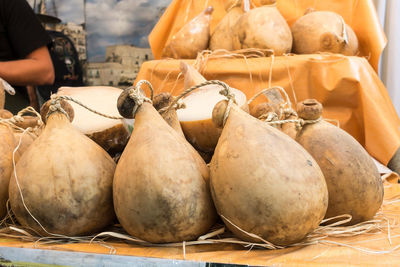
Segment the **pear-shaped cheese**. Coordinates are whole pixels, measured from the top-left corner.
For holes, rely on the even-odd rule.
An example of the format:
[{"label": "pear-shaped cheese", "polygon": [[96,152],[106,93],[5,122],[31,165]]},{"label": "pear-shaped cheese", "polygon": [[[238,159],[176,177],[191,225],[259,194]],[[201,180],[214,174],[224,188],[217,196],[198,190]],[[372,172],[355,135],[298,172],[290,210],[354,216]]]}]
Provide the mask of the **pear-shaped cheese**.
[{"label": "pear-shaped cheese", "polygon": [[337,13],[329,11],[313,11],[301,17],[292,25],[291,29],[293,36],[293,52],[299,54],[308,54],[322,52],[341,53],[348,56],[356,55],[358,51],[358,40],[353,30],[346,24],[344,22],[343,18]]},{"label": "pear-shaped cheese", "polygon": [[291,52],[292,46],[292,34],[286,21],[277,9],[275,5],[263,5],[265,6],[258,7],[251,10],[240,17],[234,27],[233,32],[233,46],[234,50],[252,48],[265,49],[269,49],[273,50],[276,56]]},{"label": "pear-shaped cheese", "polygon": [[16,142],[13,132],[9,126],[0,123],[0,183],[0,218],[3,218],[6,214],[7,209],[6,208],[6,203],[8,199],[8,191],[9,183],[13,168],[13,152],[15,148]]},{"label": "pear-shaped cheese", "polygon": [[[323,173],[327,183],[329,194],[329,203],[326,215],[326,218],[347,214],[352,215],[352,220],[348,224],[353,224],[372,219],[382,204],[384,191],[382,181],[376,166],[370,156],[360,144],[350,135],[343,130],[325,121],[318,121],[320,122],[305,125],[296,135],[296,139],[315,159],[319,165]],[[321,116],[322,106],[315,100],[306,100],[298,104],[298,115],[305,119],[314,119]]]},{"label": "pear-shaped cheese", "polygon": [[244,12],[241,7],[241,0],[227,0],[225,4],[225,8],[227,13],[222,19],[216,27],[210,38],[210,45],[209,43],[210,50],[224,49],[229,51],[233,51],[233,35],[232,30],[238,19],[242,16]]},{"label": "pear-shaped cheese", "polygon": [[[18,221],[25,227],[31,228],[44,235],[51,233],[72,236],[93,234],[110,224],[115,218],[112,201],[112,181],[115,168],[115,164],[111,157],[98,145],[73,127],[66,116],[57,111],[48,116],[47,124],[40,136],[35,140],[21,157],[16,166],[17,177],[13,175],[10,182],[9,193],[11,207]],[[41,223],[45,230],[36,222],[28,212],[27,207],[32,215]]]},{"label": "pear-shaped cheese", "polygon": [[115,211],[122,226],[129,234],[152,243],[180,242],[195,239],[208,231],[215,221],[216,217],[215,211],[205,177],[193,153],[194,151],[182,136],[167,124],[150,103],[144,102],[137,110],[135,117],[135,126],[130,139],[118,163],[115,174],[113,191]]},{"label": "pear-shaped cheese", "polygon": [[210,6],[201,13],[186,24],[175,34],[173,35],[171,39],[166,45],[163,51],[163,57],[167,57],[179,59],[193,59],[197,57],[197,53],[207,49],[210,37],[210,21],[213,10],[212,6]]},{"label": "pear-shaped cheese", "polygon": [[[252,242],[262,242],[261,240],[246,233],[254,234],[276,245],[289,245],[300,241],[309,233],[318,227],[324,216],[328,205],[328,190],[322,172],[313,158],[295,141],[278,130],[244,112],[237,105],[233,104],[214,153],[210,166],[211,179],[210,184],[212,194],[217,210],[230,230],[240,238]],[[213,118],[216,122],[221,121],[222,112],[214,112]],[[220,101],[215,110],[222,110],[218,106],[226,103]]]}]

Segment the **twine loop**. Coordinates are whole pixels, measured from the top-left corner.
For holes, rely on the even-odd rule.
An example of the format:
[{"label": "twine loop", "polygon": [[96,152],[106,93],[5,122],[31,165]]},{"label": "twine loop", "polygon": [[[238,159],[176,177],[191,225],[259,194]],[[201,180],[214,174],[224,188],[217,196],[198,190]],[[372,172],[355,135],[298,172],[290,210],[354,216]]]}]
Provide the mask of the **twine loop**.
[{"label": "twine loop", "polygon": [[[274,86],[269,88],[262,90],[253,96],[248,102],[249,105],[259,96],[267,91],[275,89],[279,89],[280,93],[285,97],[286,101],[282,103],[280,103],[279,108],[278,114],[275,112],[269,112],[258,117],[258,119],[262,120],[271,125],[282,125],[288,123],[294,123],[297,131],[300,131],[303,126],[307,124],[311,124],[316,123],[322,120],[322,116],[314,120],[306,120],[299,118],[297,112],[293,108],[289,97],[285,90],[280,86]],[[297,119],[290,119],[290,117],[294,117]]]},{"label": "twine loop", "polygon": [[184,109],[186,108],[186,104],[183,102],[179,102],[179,101],[173,105],[167,106],[162,108],[157,111],[161,114],[162,114],[170,110],[171,108],[176,110],[180,109]]},{"label": "twine loop", "polygon": [[293,119],[289,119],[270,121],[265,121],[270,125],[282,125],[288,123],[294,123],[297,131],[300,131],[304,125],[316,123],[322,120],[322,117],[317,118],[319,119],[311,120],[305,120],[301,118]]},{"label": "twine loop", "polygon": [[28,113],[30,113],[37,117],[38,118],[36,127],[41,127],[43,124],[43,122],[40,115],[33,107],[29,106],[21,110],[15,115],[12,117],[8,119],[9,123],[15,124],[20,123],[25,121],[25,118],[22,116]]},{"label": "twine loop", "polygon": [[[58,111],[64,114],[69,118],[69,117],[65,110],[61,106],[60,100],[66,100],[71,101],[92,112],[98,115],[106,118],[120,120],[124,118],[120,116],[112,116],[102,113],[91,108],[81,102],[80,101],[69,96],[62,95],[58,96],[56,95],[52,95],[51,98],[52,99],[46,119],[47,119],[50,114],[56,111]],[[153,89],[151,83],[146,80],[140,80],[135,87],[130,87],[124,90],[129,90],[129,97],[133,99],[137,105],[142,105],[146,101],[152,103],[153,93]],[[148,98],[140,91],[142,84],[147,84],[151,91],[151,99]],[[135,106],[135,113],[138,106]]]},{"label": "twine loop", "polygon": [[8,120],[12,123],[17,123],[24,122],[25,119],[21,116],[17,114]]},{"label": "twine loop", "polygon": [[[129,97],[135,102],[132,112],[133,116],[137,112],[138,108],[145,102],[152,104],[153,94],[153,88],[150,82],[146,80],[140,80],[136,85],[131,87],[127,88]],[[147,84],[150,89],[151,93],[151,98],[146,97],[146,96],[141,89],[142,84]]]},{"label": "twine loop", "polygon": [[91,108],[81,102],[80,101],[69,96],[62,95],[58,96],[56,95],[52,95],[48,115],[47,113],[46,119],[46,121],[50,114],[56,111],[58,111],[62,113],[68,117],[68,119],[70,119],[68,114],[66,112],[62,107],[60,101],[63,100],[67,100],[75,103],[93,113],[106,118],[119,120],[123,119],[123,117],[117,116],[112,116],[102,113]]},{"label": "twine loop", "polygon": [[55,112],[59,112],[63,114],[70,120],[70,117],[66,111],[62,108],[61,103],[62,96],[60,96],[52,95],[51,98],[50,107],[49,105],[49,110],[46,116],[46,122],[49,117],[49,116]]},{"label": "twine loop", "polygon": [[223,121],[223,126],[225,126],[227,119],[229,116],[231,108],[234,103],[236,104],[235,97],[235,96],[231,91],[230,87],[226,83],[219,81],[214,81],[218,83],[215,83],[223,87],[223,89],[219,91],[220,94],[224,96],[228,99],[228,102],[226,110],[224,114]]},{"label": "twine loop", "polygon": [[224,116],[224,125],[229,113],[230,108],[232,104],[232,103],[236,103],[235,98],[234,100],[234,95],[231,91],[229,85],[221,81],[217,80],[210,80],[193,86],[187,89],[183,92],[179,96],[175,98],[173,102],[168,106],[159,110],[159,113],[164,113],[168,111],[172,108],[184,108],[186,107],[185,103],[181,102],[178,101],[188,94],[195,90],[208,85],[218,85],[224,88],[218,92],[220,93],[220,94],[225,96],[229,99],[228,104],[227,111]]},{"label": "twine loop", "polygon": [[[12,117],[8,119],[4,119],[0,118],[0,124],[6,125],[10,127],[14,131],[22,133],[26,131],[30,135],[34,137],[37,137],[38,133],[36,132],[43,126],[43,122],[41,116],[33,107],[29,106],[21,110],[15,115]],[[23,115],[27,113],[30,113],[37,117],[38,119],[35,126],[33,128],[29,127],[25,129],[16,125],[19,123],[25,121]]]},{"label": "twine loop", "polygon": [[276,121],[280,119],[279,118],[278,115],[274,112],[269,112],[265,114],[262,114],[262,115],[257,118],[266,122]]},{"label": "twine loop", "polygon": [[281,104],[280,110],[281,118],[282,116],[285,120],[286,119],[292,116],[298,117],[298,115],[296,111],[295,111],[291,108],[283,108]]}]

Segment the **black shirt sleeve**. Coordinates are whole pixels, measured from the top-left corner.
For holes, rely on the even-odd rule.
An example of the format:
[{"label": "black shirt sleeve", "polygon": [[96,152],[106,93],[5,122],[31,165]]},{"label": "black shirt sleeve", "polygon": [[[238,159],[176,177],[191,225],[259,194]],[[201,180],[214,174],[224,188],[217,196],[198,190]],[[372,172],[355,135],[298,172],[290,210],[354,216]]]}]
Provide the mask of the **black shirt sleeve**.
[{"label": "black shirt sleeve", "polygon": [[51,39],[44,29],[30,6],[26,0],[1,0],[2,4],[2,12],[5,29],[7,35],[10,43],[10,46],[16,59],[20,59],[24,58],[36,49],[51,43]]}]

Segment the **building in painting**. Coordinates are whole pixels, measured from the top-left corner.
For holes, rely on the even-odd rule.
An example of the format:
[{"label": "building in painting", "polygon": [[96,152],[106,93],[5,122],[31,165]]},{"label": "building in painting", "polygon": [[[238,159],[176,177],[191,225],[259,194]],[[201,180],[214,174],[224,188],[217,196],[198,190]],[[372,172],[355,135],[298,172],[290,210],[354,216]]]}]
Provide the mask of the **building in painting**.
[{"label": "building in painting", "polygon": [[150,48],[141,48],[130,45],[113,45],[106,48],[105,62],[91,62],[87,63],[86,72],[86,85],[105,85],[119,87],[123,88],[132,85],[140,69],[141,64],[146,61],[153,59],[153,56]]},{"label": "building in painting", "polygon": [[78,24],[80,25],[73,23],[69,22],[65,24],[58,24],[56,28],[58,32],[59,31],[63,33],[64,35],[68,36],[73,43],[77,52],[78,52],[79,57],[79,61],[82,63],[86,62],[87,57],[86,48],[86,34],[87,34],[83,26],[84,25]]}]

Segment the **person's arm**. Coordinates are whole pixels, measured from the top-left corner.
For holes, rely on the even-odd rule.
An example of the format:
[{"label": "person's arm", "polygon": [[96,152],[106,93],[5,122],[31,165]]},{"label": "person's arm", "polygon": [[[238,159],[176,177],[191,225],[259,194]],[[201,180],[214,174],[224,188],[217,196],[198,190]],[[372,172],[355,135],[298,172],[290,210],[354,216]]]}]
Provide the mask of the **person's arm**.
[{"label": "person's arm", "polygon": [[39,85],[52,84],[54,81],[54,70],[53,66],[48,50],[47,46],[43,46],[38,48],[32,52],[24,59],[19,60],[9,61],[0,62],[0,77],[2,78],[11,84],[16,85]]}]

